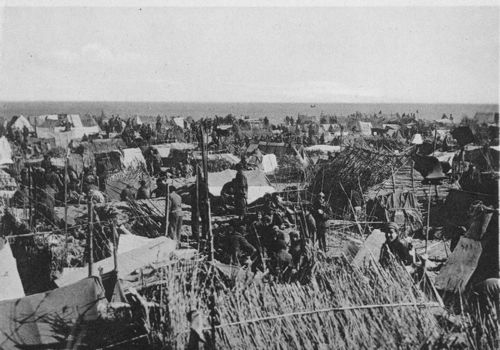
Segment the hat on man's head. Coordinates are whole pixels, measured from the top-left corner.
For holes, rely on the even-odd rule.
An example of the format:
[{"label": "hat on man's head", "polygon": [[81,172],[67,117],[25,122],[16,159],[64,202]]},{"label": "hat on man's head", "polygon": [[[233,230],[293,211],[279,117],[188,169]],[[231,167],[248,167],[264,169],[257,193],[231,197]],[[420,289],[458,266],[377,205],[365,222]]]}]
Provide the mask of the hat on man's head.
[{"label": "hat on man's head", "polygon": [[390,222],[386,224],[386,229],[388,230],[393,229],[399,232],[399,227],[396,223],[392,222]]}]

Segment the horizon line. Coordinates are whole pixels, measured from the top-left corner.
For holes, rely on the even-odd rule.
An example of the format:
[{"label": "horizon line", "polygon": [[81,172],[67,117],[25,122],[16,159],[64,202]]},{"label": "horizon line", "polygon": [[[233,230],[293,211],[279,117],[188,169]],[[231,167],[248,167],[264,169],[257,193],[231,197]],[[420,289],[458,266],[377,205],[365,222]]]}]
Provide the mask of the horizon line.
[{"label": "horizon line", "polygon": [[326,104],[436,104],[481,105],[499,105],[500,101],[494,102],[408,102],[394,101],[374,102],[366,101],[362,102],[332,101],[328,102],[302,101],[296,101],[292,102],[288,101],[175,101],[167,100],[163,101],[159,100],[15,100],[0,100],[0,103],[37,103],[41,102],[60,103],[94,103],[98,102],[107,103],[175,103],[216,104],[279,104],[311,104],[315,105]]}]

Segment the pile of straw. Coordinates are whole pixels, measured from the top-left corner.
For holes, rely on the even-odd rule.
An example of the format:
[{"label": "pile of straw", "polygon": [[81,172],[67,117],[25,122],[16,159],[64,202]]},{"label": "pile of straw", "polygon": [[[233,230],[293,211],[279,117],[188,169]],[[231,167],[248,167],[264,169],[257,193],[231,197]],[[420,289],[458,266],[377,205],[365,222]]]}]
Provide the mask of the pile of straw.
[{"label": "pile of straw", "polygon": [[[389,349],[402,348],[418,348],[437,332],[438,328],[426,298],[415,286],[409,275],[399,265],[384,271],[375,266],[361,270],[344,263],[336,266],[324,265],[314,273],[312,283],[305,285],[238,282],[231,290],[216,283],[215,303],[219,319],[216,328],[216,349],[252,349],[281,348],[294,349],[326,347],[340,349],[373,348]],[[205,315],[209,314],[209,282],[199,265],[194,264],[181,268],[177,267],[167,271],[163,286],[149,293],[159,304],[168,321],[157,330],[163,335],[163,345],[175,348],[185,348],[190,336],[187,313],[195,309]],[[209,327],[205,327],[205,337],[210,337]],[[157,296],[163,296],[160,302]]]}]

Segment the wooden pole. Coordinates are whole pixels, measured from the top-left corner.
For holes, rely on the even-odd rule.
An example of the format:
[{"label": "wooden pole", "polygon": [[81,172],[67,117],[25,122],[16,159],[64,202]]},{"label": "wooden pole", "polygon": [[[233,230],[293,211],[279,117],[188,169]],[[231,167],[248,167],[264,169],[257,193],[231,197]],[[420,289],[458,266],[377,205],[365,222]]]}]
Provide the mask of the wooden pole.
[{"label": "wooden pole", "polygon": [[30,165],[28,168],[28,192],[29,212],[29,224],[30,230],[32,229],[33,225],[33,218],[32,205],[32,201],[34,200],[32,188],[32,170]]},{"label": "wooden pole", "polygon": [[68,169],[68,154],[67,152],[65,160],[64,179],[64,224],[65,246],[65,260],[67,260],[68,250],[68,223],[67,225],[68,219],[68,215],[67,194],[67,189],[68,183],[67,185]]},{"label": "wooden pole", "polygon": [[434,156],[434,153],[436,149],[437,137],[437,126],[435,126],[435,131],[434,135],[433,148],[432,156]]},{"label": "wooden pole", "polygon": [[411,182],[413,192],[415,190],[414,181],[414,164],[413,160],[410,161],[411,171]]},{"label": "wooden pole", "polygon": [[428,198],[427,217],[427,224],[426,233],[425,250],[425,254],[427,254],[428,246],[428,241],[430,225],[430,212],[432,192],[432,184],[429,184],[428,191]]},{"label": "wooden pole", "polygon": [[169,192],[170,190],[168,182],[166,185],[165,210],[165,236],[168,237],[169,235],[168,229],[169,223],[169,213],[170,209],[169,196],[170,193]]},{"label": "wooden pole", "polygon": [[[204,179],[206,186],[207,213],[206,217],[208,230],[209,250],[209,260],[211,264],[214,260],[214,253],[213,238],[211,224],[211,212],[209,195],[208,178],[207,156],[207,152],[205,144],[205,132],[204,127],[205,126],[201,125],[201,137],[202,163],[203,167]],[[216,343],[215,320],[216,315],[215,306],[215,290],[214,281],[215,267],[212,265],[210,267],[210,295],[209,300],[211,332],[211,348],[216,350]]]},{"label": "wooden pole", "polygon": [[113,252],[114,270],[117,274],[118,272],[118,262],[117,257],[118,239],[116,238],[118,238],[116,226],[116,221],[113,221],[112,226],[112,232]]},{"label": "wooden pole", "polygon": [[393,189],[393,194],[396,190],[396,186],[395,179],[394,170],[391,166],[391,174]]},{"label": "wooden pole", "polygon": [[87,244],[88,250],[88,273],[89,277],[93,275],[93,202],[91,197],[89,194],[88,199],[88,221],[89,219],[88,228]]}]

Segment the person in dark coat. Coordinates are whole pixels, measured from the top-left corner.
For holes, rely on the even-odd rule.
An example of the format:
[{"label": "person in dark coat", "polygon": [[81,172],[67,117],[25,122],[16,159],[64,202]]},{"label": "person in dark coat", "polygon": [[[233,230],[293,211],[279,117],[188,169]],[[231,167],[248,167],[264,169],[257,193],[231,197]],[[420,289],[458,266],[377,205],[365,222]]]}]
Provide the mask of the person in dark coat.
[{"label": "person in dark coat", "polygon": [[281,239],[278,239],[275,244],[277,250],[273,256],[271,261],[271,265],[273,268],[276,275],[282,278],[287,275],[288,269],[293,269],[293,259],[291,254],[287,250],[287,245],[285,241]]},{"label": "person in dark coat", "polygon": [[248,242],[248,240],[243,236],[244,231],[244,227],[240,226],[235,230],[235,225],[229,225],[229,251],[231,259],[231,263],[238,266],[241,264],[240,260],[244,253],[248,256],[251,257],[257,252],[256,248]]},{"label": "person in dark coat", "polygon": [[316,237],[318,241],[319,248],[325,251],[327,250],[326,243],[326,238],[327,222],[329,214],[329,208],[325,199],[325,196],[323,192],[320,192],[314,204],[313,214],[316,224]]},{"label": "person in dark coat", "polygon": [[128,201],[133,200],[135,199],[135,195],[133,189],[131,185],[127,185],[126,188],[123,189],[120,195],[120,200],[123,201]]},{"label": "person in dark coat", "polygon": [[149,199],[151,196],[150,188],[147,185],[145,180],[140,180],[140,186],[137,192],[136,199],[141,200],[145,199]]},{"label": "person in dark coat", "polygon": [[156,189],[152,191],[152,197],[153,197],[157,198],[166,196],[167,188],[167,186],[164,178],[158,178],[156,181],[156,185],[157,185]]},{"label": "person in dark coat", "polygon": [[247,206],[248,184],[247,179],[243,172],[241,164],[238,164],[237,171],[236,175],[234,179],[234,187],[235,205],[236,215],[243,217],[247,214]]},{"label": "person in dark coat", "polygon": [[410,266],[413,262],[413,258],[410,252],[412,248],[410,243],[406,241],[400,239],[399,234],[399,228],[396,223],[390,222],[392,223],[387,224],[384,230],[386,237],[386,241],[381,248],[380,261],[381,266],[388,266],[391,260],[391,256],[395,257],[399,261],[406,266]]}]

